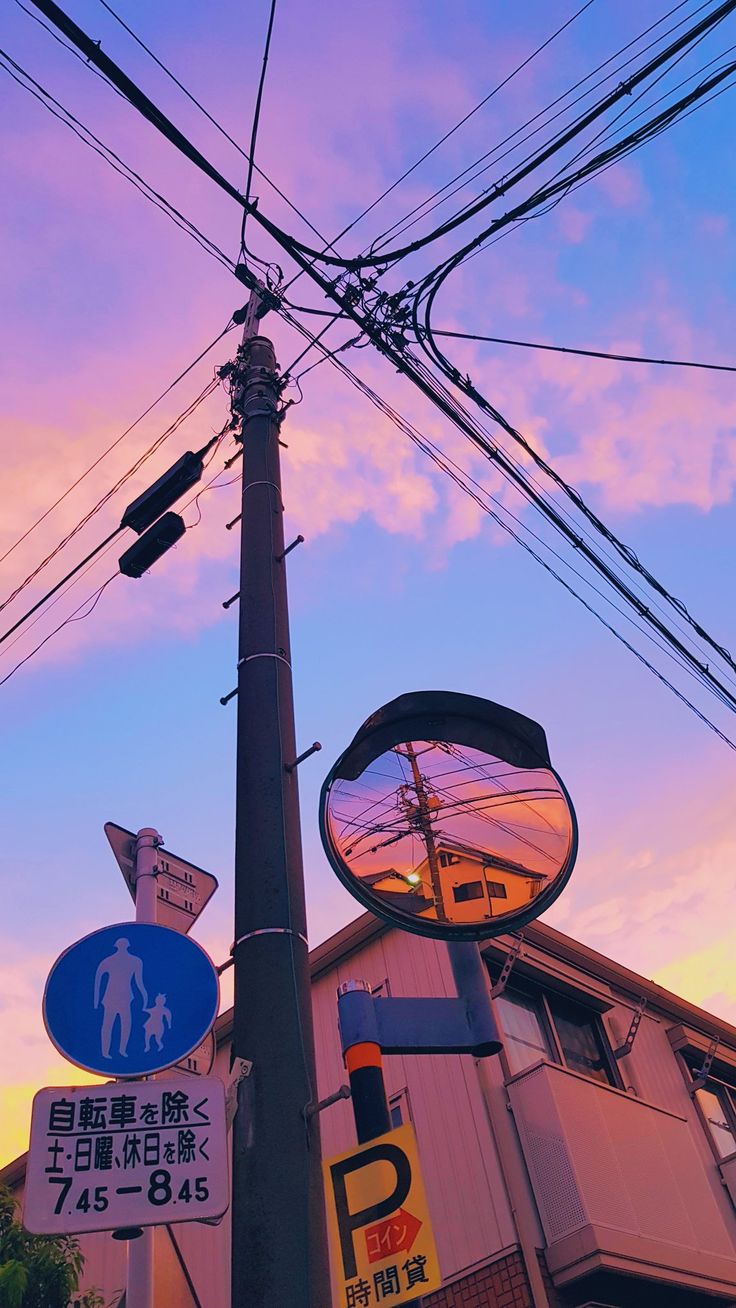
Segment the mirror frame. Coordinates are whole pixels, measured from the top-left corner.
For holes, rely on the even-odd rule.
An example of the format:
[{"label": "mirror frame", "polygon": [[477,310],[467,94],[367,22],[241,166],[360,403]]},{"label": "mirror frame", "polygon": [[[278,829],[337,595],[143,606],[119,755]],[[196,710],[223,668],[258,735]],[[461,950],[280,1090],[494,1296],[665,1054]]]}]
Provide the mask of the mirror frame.
[{"label": "mirror frame", "polygon": [[[545,733],[540,725],[521,714],[485,699],[454,692],[421,691],[404,694],[373,713],[360,727],[353,740],[331,768],[321,788],[319,807],[319,828],[323,847],[332,869],[352,896],[375,916],[400,929],[429,938],[462,941],[478,941],[509,933],[524,926],[544,913],[564,890],[575,864],[578,850],[578,826],[574,807],[564,783],[551,764]],[[330,830],[329,801],[334,781],[357,779],[373,761],[398,744],[411,740],[441,740],[484,750],[492,756],[520,768],[545,768],[555,778],[570,815],[571,838],[568,856],[557,876],[529,905],[484,923],[451,923],[411,916],[383,904],[374,892],[362,886],[341,855]]]}]

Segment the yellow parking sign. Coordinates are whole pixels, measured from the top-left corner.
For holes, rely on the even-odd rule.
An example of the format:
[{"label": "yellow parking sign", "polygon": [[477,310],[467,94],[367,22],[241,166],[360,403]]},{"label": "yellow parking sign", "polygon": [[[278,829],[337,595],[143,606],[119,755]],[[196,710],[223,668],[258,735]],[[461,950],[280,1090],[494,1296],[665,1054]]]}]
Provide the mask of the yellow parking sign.
[{"label": "yellow parking sign", "polygon": [[330,1248],[335,1282],[338,1288],[337,1308],[393,1308],[441,1288],[442,1282],[420,1168],[416,1140],[411,1125],[404,1125],[380,1137],[323,1163]]}]

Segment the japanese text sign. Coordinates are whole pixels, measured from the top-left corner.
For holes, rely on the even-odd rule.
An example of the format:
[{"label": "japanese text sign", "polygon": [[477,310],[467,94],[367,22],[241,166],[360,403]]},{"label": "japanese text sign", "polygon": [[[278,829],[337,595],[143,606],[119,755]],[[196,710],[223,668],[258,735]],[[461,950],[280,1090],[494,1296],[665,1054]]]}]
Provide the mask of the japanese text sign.
[{"label": "japanese text sign", "polygon": [[201,1077],[192,1088],[180,1079],[41,1090],[34,1097],[23,1220],[27,1229],[36,1234],[67,1234],[221,1217],[228,1207],[228,1180],[224,1088],[218,1077]]},{"label": "japanese text sign", "polygon": [[411,1125],[405,1125],[370,1142],[323,1163],[330,1245],[338,1308],[392,1308],[439,1289],[442,1282],[421,1175],[415,1136]]}]

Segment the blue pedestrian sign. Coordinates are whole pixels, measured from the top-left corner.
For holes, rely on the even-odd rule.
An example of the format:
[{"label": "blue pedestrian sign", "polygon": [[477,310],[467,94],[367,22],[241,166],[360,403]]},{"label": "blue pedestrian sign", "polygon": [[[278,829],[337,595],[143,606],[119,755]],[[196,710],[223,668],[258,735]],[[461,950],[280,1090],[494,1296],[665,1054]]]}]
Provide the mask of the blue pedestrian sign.
[{"label": "blue pedestrian sign", "polygon": [[186,935],[160,925],[127,922],[99,929],[75,943],[59,957],[49,973],[43,1000],[44,1023],[53,1044],[69,1061],[90,1072],[109,1077],[140,1077],[164,1070],[186,1058],[207,1037],[220,1007],[218,974],[206,952]]}]

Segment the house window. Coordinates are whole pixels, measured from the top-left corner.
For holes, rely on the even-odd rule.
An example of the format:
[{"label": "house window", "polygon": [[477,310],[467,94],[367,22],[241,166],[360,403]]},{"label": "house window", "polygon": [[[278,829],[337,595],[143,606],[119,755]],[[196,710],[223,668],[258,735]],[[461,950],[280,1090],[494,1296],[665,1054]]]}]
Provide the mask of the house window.
[{"label": "house window", "polygon": [[441,852],[438,857],[438,860],[441,867],[447,867],[455,865],[460,862],[460,858],[458,855],[445,852]]},{"label": "house window", "polygon": [[621,1086],[607,1039],[598,1015],[585,1007],[556,994],[540,990],[508,988],[496,999],[495,1006],[503,1032],[505,1052],[512,1073],[517,1073],[543,1058],[608,1085]]},{"label": "house window", "polygon": [[405,1088],[389,1098],[389,1111],[392,1129],[396,1128],[411,1121],[411,1115],[408,1096],[408,1090]]},{"label": "house window", "polygon": [[[708,1077],[706,1086],[695,1091],[695,1099],[718,1157],[722,1159],[736,1152],[736,1072],[733,1085],[718,1077]],[[694,1080],[697,1076],[699,1069],[688,1063],[689,1074]]]},{"label": "house window", "polygon": [[489,898],[498,898],[503,899],[507,898],[507,889],[504,884],[486,880],[486,885]]},{"label": "house window", "polygon": [[612,1068],[599,1018],[588,1010],[557,996],[549,995],[548,1002],[565,1065],[573,1070],[608,1084],[617,1084],[611,1073]]},{"label": "house window", "polygon": [[512,1073],[516,1073],[542,1059],[554,1059],[554,1052],[544,1013],[540,1002],[532,997],[507,988],[495,1001],[495,1008],[503,1030],[505,1051]]},{"label": "house window", "polygon": [[454,900],[458,903],[466,902],[483,898],[483,888],[481,880],[457,885],[452,887]]}]

